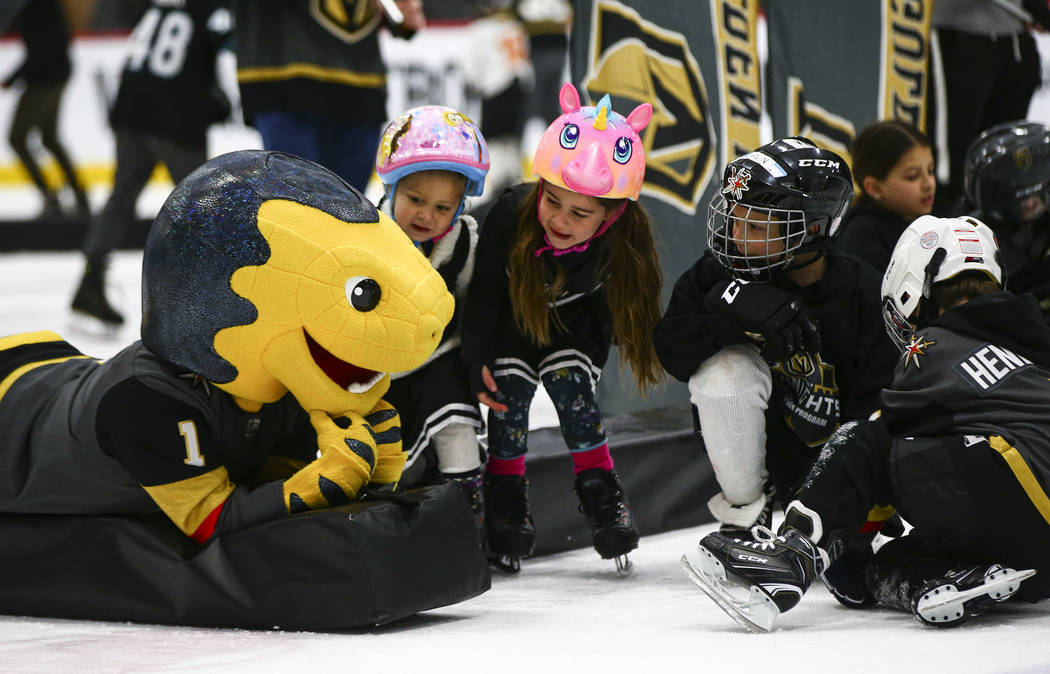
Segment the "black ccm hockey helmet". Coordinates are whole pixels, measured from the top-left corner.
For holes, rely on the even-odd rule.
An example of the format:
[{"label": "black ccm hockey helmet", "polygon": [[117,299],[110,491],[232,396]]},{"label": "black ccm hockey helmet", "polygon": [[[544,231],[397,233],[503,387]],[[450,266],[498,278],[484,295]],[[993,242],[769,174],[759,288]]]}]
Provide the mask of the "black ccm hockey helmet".
[{"label": "black ccm hockey helmet", "polygon": [[707,243],[714,257],[737,279],[765,281],[788,269],[795,255],[826,247],[836,232],[853,193],[852,175],[846,161],[834,152],[818,148],[810,139],[798,136],[774,141],[734,160],[726,166],[721,186],[710,202],[707,226]]},{"label": "black ccm hockey helmet", "polygon": [[1042,215],[1050,205],[1050,128],[1039,122],[1017,121],[993,126],[982,133],[968,148],[964,169],[964,186],[966,197],[985,220],[1000,224],[1017,224],[1033,220]]}]

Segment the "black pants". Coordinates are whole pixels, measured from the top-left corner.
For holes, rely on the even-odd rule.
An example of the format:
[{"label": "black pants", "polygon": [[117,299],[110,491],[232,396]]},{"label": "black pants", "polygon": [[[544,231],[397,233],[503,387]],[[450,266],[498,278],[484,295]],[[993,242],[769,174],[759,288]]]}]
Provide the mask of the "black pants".
[{"label": "black pants", "polygon": [[993,448],[986,439],[975,436],[916,437],[892,437],[882,422],[859,422],[845,426],[832,438],[795,497],[820,515],[825,535],[839,529],[855,531],[863,524],[871,506],[891,504],[915,527],[911,534],[925,549],[948,559],[975,563],[996,562],[1012,568],[1036,568],[1040,573],[1022,585],[1021,597],[1034,600],[1050,595],[1050,524],[1040,511],[1036,501],[1046,502],[1046,493],[1029,479],[1029,492],[1021,485],[1026,476],[1014,473],[1001,452]]},{"label": "black pants", "polygon": [[86,207],[87,202],[83,188],[79,182],[68,154],[58,137],[57,124],[60,105],[66,82],[29,84],[17,103],[9,134],[9,141],[37,188],[46,199],[50,193],[38,162],[30,151],[27,140],[30,133],[34,128],[39,131],[41,144],[52,154],[63,172],[66,181],[72,188],[79,206]]},{"label": "black pants", "polygon": [[[949,161],[949,182],[938,186],[934,215],[949,216],[961,215],[965,158],[968,147],[983,131],[994,125],[1026,118],[1033,93],[1041,82],[1040,61],[1034,38],[1028,34],[989,36],[941,28],[936,31],[941,58],[941,63],[931,63],[931,89],[929,97],[927,129],[935,145],[945,144]],[[947,137],[940,139],[936,137],[937,119],[945,115]],[[938,80],[943,82],[944,98],[941,111],[937,109],[936,84]]]},{"label": "black pants", "polygon": [[83,251],[87,259],[97,264],[104,264],[109,255],[121,242],[134,219],[137,200],[158,162],[165,164],[173,182],[177,184],[207,159],[206,146],[189,146],[152,134],[116,129],[116,170],[113,189],[104,208],[92,221],[83,244]]}]

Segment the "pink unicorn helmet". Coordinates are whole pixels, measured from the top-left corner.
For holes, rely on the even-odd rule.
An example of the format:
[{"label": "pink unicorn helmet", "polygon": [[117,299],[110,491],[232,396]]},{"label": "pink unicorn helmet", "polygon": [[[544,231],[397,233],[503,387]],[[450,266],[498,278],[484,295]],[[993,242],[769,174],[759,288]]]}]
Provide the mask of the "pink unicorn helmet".
[{"label": "pink unicorn helmet", "polygon": [[[443,170],[458,173],[466,177],[467,181],[464,196],[481,196],[490,162],[486,143],[477,125],[465,115],[445,106],[421,106],[409,110],[399,115],[386,126],[381,137],[376,160],[376,171],[385,188],[387,199],[393,200],[398,182],[407,175],[426,170]],[[462,199],[454,218],[461,214],[464,204]]]},{"label": "pink unicorn helmet", "polygon": [[563,114],[548,127],[539,141],[533,162],[533,172],[547,182],[588,196],[637,200],[644,180],[645,155],[639,132],[647,126],[652,116],[652,106],[647,103],[640,104],[625,118],[612,110],[608,93],[594,106],[581,107],[578,92],[571,83],[564,83],[559,94],[559,101]]}]

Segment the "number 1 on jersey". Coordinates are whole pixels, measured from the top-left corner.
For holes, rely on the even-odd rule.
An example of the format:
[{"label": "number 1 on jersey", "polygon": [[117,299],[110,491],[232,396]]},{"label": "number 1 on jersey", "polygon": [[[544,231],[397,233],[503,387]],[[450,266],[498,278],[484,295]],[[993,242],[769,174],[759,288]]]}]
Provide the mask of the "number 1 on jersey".
[{"label": "number 1 on jersey", "polygon": [[187,457],[183,462],[189,465],[199,467],[204,466],[204,457],[200,452],[197,432],[195,424],[192,420],[187,420],[178,422],[179,433],[183,436],[186,445]]}]

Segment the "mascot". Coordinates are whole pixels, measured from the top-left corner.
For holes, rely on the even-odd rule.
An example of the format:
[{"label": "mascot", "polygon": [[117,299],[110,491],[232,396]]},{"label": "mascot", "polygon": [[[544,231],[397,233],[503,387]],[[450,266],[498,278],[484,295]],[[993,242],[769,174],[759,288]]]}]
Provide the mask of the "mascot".
[{"label": "mascot", "polygon": [[[0,337],[0,503],[0,513],[92,516],[137,515],[160,511],[188,538],[204,546],[233,534],[254,547],[269,539],[265,525],[292,515],[347,505],[372,484],[381,495],[397,482],[404,464],[398,415],[382,398],[389,386],[389,372],[418,368],[435,349],[453,312],[453,300],[442,279],[396,224],[334,174],[316,164],[282,153],[242,150],[206,162],[176,187],[157,216],[144,250],[142,339],[103,363],[85,356],[52,331]],[[263,625],[345,627],[353,622],[263,616]],[[253,620],[184,620],[161,611],[144,617],[159,622],[252,625]],[[366,616],[373,623],[396,617],[396,609]],[[473,524],[461,495],[465,531]],[[143,619],[117,611],[117,619]],[[59,610],[49,615],[84,616]],[[182,558],[195,557],[180,544]],[[233,579],[244,593],[245,579]]]}]

